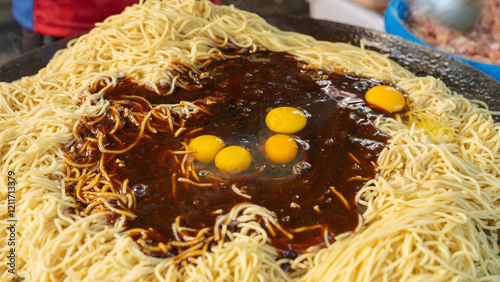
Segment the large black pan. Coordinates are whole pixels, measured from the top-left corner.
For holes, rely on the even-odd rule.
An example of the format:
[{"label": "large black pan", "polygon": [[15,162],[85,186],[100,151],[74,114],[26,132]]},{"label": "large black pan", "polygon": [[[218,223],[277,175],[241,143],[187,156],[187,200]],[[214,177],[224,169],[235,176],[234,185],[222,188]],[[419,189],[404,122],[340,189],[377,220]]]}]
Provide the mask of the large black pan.
[{"label": "large black pan", "polygon": [[[343,42],[359,46],[362,39],[366,48],[385,54],[418,76],[430,75],[441,79],[454,91],[458,92],[469,98],[482,100],[487,103],[492,110],[500,110],[500,82],[472,67],[441,52],[403,39],[399,37],[368,29],[327,21],[317,20],[309,18],[301,18],[279,14],[263,15],[270,23],[283,30],[294,31],[310,35],[317,39],[338,42]],[[54,44],[40,48],[24,55],[0,67],[0,81],[13,81],[23,76],[35,74],[40,69],[45,66],[57,50],[65,47],[67,39]]]}]

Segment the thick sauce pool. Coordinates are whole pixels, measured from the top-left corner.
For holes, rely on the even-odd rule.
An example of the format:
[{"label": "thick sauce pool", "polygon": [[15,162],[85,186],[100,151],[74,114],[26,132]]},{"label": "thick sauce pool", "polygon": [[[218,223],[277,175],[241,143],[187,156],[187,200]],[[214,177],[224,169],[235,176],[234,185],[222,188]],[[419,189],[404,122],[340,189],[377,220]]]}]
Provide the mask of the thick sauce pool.
[{"label": "thick sauce pool", "polygon": [[[73,154],[71,158],[77,162],[95,160],[97,170],[100,164],[119,184],[126,180],[137,201],[133,211],[137,218],[128,221],[129,228],[141,228],[149,230],[148,244],[168,243],[176,240],[171,226],[180,215],[182,226],[198,230],[206,227],[211,228],[220,214],[226,214],[237,204],[247,202],[259,205],[275,213],[278,222],[293,238],[278,232],[269,240],[280,251],[282,256],[294,257],[312,246],[321,246],[338,234],[355,229],[360,211],[355,202],[356,192],[375,175],[377,157],[389,138],[374,127],[371,121],[375,115],[385,113],[371,109],[363,99],[366,90],[374,86],[388,83],[352,75],[330,74],[304,68],[305,64],[286,54],[265,52],[240,55],[232,59],[210,62],[199,75],[181,77],[177,82],[190,85],[189,90],[179,88],[169,95],[159,95],[129,81],[125,80],[103,95],[115,106],[115,113],[89,119],[92,124],[81,127],[79,134],[82,139],[94,138],[102,131],[104,148],[111,150],[120,150],[132,144],[140,131],[140,124],[128,118],[131,112],[146,114],[156,105],[188,101],[206,110],[190,115],[174,115],[170,118],[187,129],[181,132],[172,132],[167,122],[152,115],[148,117],[156,132],[147,132],[131,150],[114,154],[91,150],[81,155]],[[198,178],[188,175],[193,182],[213,184],[209,186],[200,186],[183,181],[186,175],[181,172],[182,155],[176,155],[192,138],[204,134],[213,134],[223,139],[227,145],[238,145],[247,148],[252,156],[252,163],[248,169],[238,174],[221,173],[213,164],[201,164],[188,157],[185,161],[192,162]],[[292,162],[282,165],[271,162],[264,153],[263,144],[273,133],[266,127],[265,116],[272,108],[290,105],[307,113],[307,125],[293,136],[299,145],[299,153]],[[171,249],[167,252],[144,251],[155,256],[176,256],[179,252]],[[243,197],[231,190],[233,184],[248,197]],[[121,120],[121,128],[114,130],[117,114]],[[231,222],[229,228],[236,229],[236,223]],[[75,140],[71,146],[79,146]]]}]

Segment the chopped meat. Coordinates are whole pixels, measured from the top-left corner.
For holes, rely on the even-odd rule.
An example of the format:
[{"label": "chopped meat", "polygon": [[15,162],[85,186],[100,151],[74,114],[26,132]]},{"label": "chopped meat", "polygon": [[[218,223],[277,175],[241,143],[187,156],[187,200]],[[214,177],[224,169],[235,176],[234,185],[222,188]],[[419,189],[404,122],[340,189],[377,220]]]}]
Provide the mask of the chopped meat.
[{"label": "chopped meat", "polygon": [[476,23],[472,29],[468,31],[462,32],[446,27],[431,19],[424,14],[410,9],[407,18],[407,25],[411,32],[420,39],[429,44],[444,51],[469,59],[485,63],[500,65],[500,0],[480,0],[481,6],[481,13]]}]

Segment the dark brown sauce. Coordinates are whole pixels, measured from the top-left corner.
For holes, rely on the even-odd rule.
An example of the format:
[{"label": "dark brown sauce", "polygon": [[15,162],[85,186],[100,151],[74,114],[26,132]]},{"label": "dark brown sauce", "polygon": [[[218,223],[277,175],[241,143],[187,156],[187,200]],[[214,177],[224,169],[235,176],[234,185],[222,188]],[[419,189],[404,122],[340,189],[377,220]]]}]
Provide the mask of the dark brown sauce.
[{"label": "dark brown sauce", "polygon": [[[366,91],[373,86],[390,83],[353,75],[327,74],[317,70],[305,70],[303,63],[284,53],[263,53],[241,55],[233,59],[211,62],[203,71],[210,75],[205,79],[183,77],[185,83],[202,86],[197,90],[184,90],[179,87],[172,95],[159,95],[127,80],[105,93],[104,98],[114,102],[127,99],[136,101],[133,107],[124,105],[134,112],[149,112],[154,105],[191,101],[206,108],[211,114],[201,113],[184,120],[187,131],[175,138],[165,122],[151,118],[151,122],[159,133],[147,135],[130,151],[118,155],[106,154],[104,167],[113,178],[120,181],[128,180],[137,200],[136,219],[128,221],[129,228],[151,229],[148,243],[168,242],[175,239],[172,233],[172,224],[177,216],[182,215],[182,225],[195,229],[213,226],[217,216],[211,212],[221,209],[225,214],[238,203],[248,202],[260,205],[274,212],[279,224],[294,235],[292,240],[278,232],[270,241],[285,257],[295,257],[311,246],[323,246],[325,229],[330,241],[337,234],[354,230],[358,222],[358,214],[362,212],[356,205],[355,196],[358,190],[375,175],[377,157],[385,145],[389,137],[375,128],[371,121],[378,114],[388,114],[369,107],[363,98]],[[213,187],[199,187],[178,181],[180,167],[172,152],[182,149],[182,144],[201,134],[216,134],[228,144],[244,146],[252,153],[253,161],[250,168],[236,176],[219,172],[213,165],[195,164],[202,183],[214,183]],[[292,106],[302,109],[309,114],[306,127],[294,135],[301,145],[297,159],[286,166],[272,164],[262,151],[263,142],[272,134],[267,128],[264,121],[267,111],[280,106]],[[140,128],[124,118],[123,127],[114,134],[123,144],[118,143],[110,132],[116,122],[108,115],[92,126],[82,127],[80,137],[95,137],[98,131],[103,131],[106,149],[121,149],[133,143]],[[74,156],[75,161],[99,160],[99,155]],[[232,191],[233,183],[252,199],[245,199]],[[322,227],[294,234],[291,230],[315,225]],[[348,206],[334,193],[330,187],[341,193],[348,202]],[[175,256],[176,252],[149,254],[157,256]],[[197,128],[203,129],[193,134],[189,131]],[[130,96],[144,97],[147,102]],[[205,98],[217,102],[207,104]],[[178,121],[182,117],[173,117]]]}]

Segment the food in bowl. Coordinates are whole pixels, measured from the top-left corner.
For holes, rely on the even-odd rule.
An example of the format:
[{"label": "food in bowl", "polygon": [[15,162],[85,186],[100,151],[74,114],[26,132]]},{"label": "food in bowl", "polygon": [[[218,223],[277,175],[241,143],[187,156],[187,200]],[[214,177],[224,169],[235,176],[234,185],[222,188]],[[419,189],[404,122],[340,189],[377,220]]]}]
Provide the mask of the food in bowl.
[{"label": "food in bowl", "polygon": [[449,53],[457,55],[461,57],[480,62],[490,64],[500,65],[500,0],[480,0],[481,11],[476,23],[470,30],[460,31],[443,25],[438,21],[433,19],[426,14],[425,9],[420,9],[411,5],[407,11],[406,24],[409,30],[418,38],[426,43]]}]

